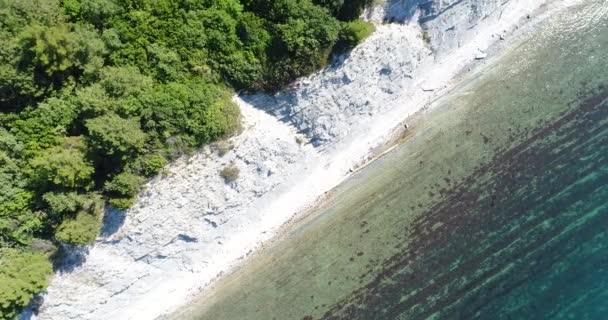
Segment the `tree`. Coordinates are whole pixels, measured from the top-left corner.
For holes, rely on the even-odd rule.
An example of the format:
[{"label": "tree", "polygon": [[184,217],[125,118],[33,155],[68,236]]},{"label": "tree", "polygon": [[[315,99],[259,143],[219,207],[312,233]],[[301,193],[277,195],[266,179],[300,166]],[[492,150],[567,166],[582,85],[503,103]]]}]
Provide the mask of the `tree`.
[{"label": "tree", "polygon": [[24,59],[23,50],[19,44],[20,36],[29,25],[36,25],[44,27],[54,26],[63,23],[64,19],[59,1],[53,0],[22,1],[17,0],[2,0],[0,6],[0,53],[0,111],[21,110],[24,106],[35,104],[48,93],[47,88],[50,84],[46,82],[46,75],[42,71],[43,79],[37,77],[33,66],[22,63]]},{"label": "tree", "polygon": [[106,67],[101,70],[100,84],[108,95],[111,97],[116,98],[132,96],[138,97],[150,90],[154,84],[154,80],[148,76],[143,75],[136,67],[130,66],[123,67]]},{"label": "tree", "polygon": [[67,137],[62,139],[60,144],[43,151],[30,162],[32,172],[31,173],[34,183],[43,190],[47,190],[51,188],[70,189],[88,189],[92,187],[92,176],[95,170],[90,161],[86,159],[87,147],[84,137]]},{"label": "tree", "polygon": [[77,77],[81,75],[84,77],[83,82],[88,83],[98,79],[97,78],[100,70],[104,64],[104,58],[107,53],[104,41],[101,38],[99,34],[91,25],[78,23],[72,25],[72,30],[70,34],[71,52],[74,64],[78,71],[73,74]]},{"label": "tree", "polygon": [[30,205],[34,195],[32,192],[26,189],[28,182],[20,168],[19,163],[2,150],[2,146],[0,143],[0,243],[5,242],[15,244],[27,244],[32,232],[36,231],[42,224],[40,217],[30,210]]},{"label": "tree", "polygon": [[[115,109],[115,100],[111,98],[100,83],[96,83],[89,86],[79,88],[75,91],[73,96],[69,97],[68,101],[75,105],[80,113],[80,116],[85,119],[97,117],[112,111]],[[85,124],[80,120],[78,124],[82,131],[85,131]]]},{"label": "tree", "polygon": [[143,150],[147,136],[140,128],[139,119],[134,117],[125,119],[111,112],[106,114],[92,119],[86,120],[86,127],[88,130],[88,139],[92,147],[102,154],[107,156],[111,156],[118,159],[122,159],[126,157],[132,156]]},{"label": "tree", "polygon": [[161,172],[161,171],[168,163],[166,159],[162,155],[158,154],[149,154],[143,156],[140,160],[141,166],[138,171],[142,173],[145,177],[151,177]]},{"label": "tree", "polygon": [[11,319],[16,316],[22,307],[26,306],[34,295],[48,286],[48,278],[52,271],[52,266],[45,255],[12,248],[0,248],[0,319]]},{"label": "tree", "polygon": [[272,39],[272,37],[268,29],[269,22],[251,12],[245,12],[240,18],[238,22],[236,31],[239,38],[247,49],[257,55],[265,55],[265,52]]},{"label": "tree", "polygon": [[111,195],[115,196],[128,197],[134,197],[137,193],[141,184],[144,180],[143,178],[132,173],[128,172],[122,172],[106,183],[104,187],[105,191]]},{"label": "tree", "polygon": [[314,5],[309,0],[280,0],[274,2],[269,13],[260,13],[261,16],[265,17],[274,23],[274,39],[269,49],[269,66],[265,76],[266,87],[274,90],[302,75],[306,75],[327,64],[333,46],[337,40],[340,24],[337,20],[330,16],[327,10]]},{"label": "tree", "polygon": [[100,27],[107,22],[109,18],[120,13],[122,9],[115,1],[111,0],[86,0],[82,1],[78,8],[80,16],[84,20],[98,27]]},{"label": "tree", "polygon": [[34,25],[27,27],[20,36],[20,42],[25,51],[24,58],[24,63],[31,64],[42,69],[49,77],[57,72],[63,72],[74,65],[71,52],[72,50],[70,40],[69,29],[66,24],[60,24],[50,28],[38,25]]},{"label": "tree", "polygon": [[21,64],[25,66],[31,65],[45,73],[49,77],[53,77],[57,82],[66,76],[80,76],[81,73],[91,78],[103,64],[103,56],[105,52],[105,45],[95,30],[86,25],[61,23],[51,27],[34,24],[27,27],[19,36],[19,42],[23,52]]},{"label": "tree", "polygon": [[157,44],[156,42],[147,47],[149,64],[152,68],[152,73],[155,78],[162,82],[166,82],[183,80],[184,68],[181,60],[178,54],[174,51]]},{"label": "tree", "polygon": [[10,123],[11,131],[15,137],[24,147],[24,152],[30,155],[35,154],[41,150],[51,147],[57,144],[59,139],[71,128],[78,115],[77,107],[68,100],[57,98],[50,98],[39,104],[36,109],[31,108],[27,108],[17,115],[15,115],[15,120]]},{"label": "tree", "polygon": [[53,26],[65,21],[62,8],[58,0],[41,0],[33,1],[11,0],[2,0],[0,7],[0,21],[2,21],[2,31],[8,32],[14,36],[23,31],[23,27],[33,23],[44,26]]}]

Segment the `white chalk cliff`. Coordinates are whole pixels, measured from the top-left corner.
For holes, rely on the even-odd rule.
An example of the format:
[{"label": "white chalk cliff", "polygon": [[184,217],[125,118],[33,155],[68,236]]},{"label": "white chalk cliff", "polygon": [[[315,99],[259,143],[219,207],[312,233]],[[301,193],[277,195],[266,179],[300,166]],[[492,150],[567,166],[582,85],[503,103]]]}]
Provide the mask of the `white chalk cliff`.
[{"label": "white chalk cliff", "polygon": [[[384,142],[388,133],[409,115],[419,110],[455,84],[455,76],[473,62],[484,57],[493,44],[509,38],[517,28],[539,16],[575,0],[392,0],[365,13],[365,17],[377,25],[377,32],[346,56],[337,58],[334,65],[311,76],[297,81],[289,89],[274,95],[259,94],[234,98],[241,107],[244,120],[244,132],[228,142],[234,147],[221,156],[215,147],[207,147],[188,159],[183,159],[169,166],[168,173],[149,182],[139,196],[135,206],[126,213],[108,212],[106,229],[85,256],[76,256],[54,278],[39,309],[37,319],[152,319],[175,310],[187,302],[222,272],[226,272],[276,233],[279,227],[346,177],[350,169],[365,160],[373,149]],[[230,163],[241,169],[239,179],[227,184],[218,173]]]}]

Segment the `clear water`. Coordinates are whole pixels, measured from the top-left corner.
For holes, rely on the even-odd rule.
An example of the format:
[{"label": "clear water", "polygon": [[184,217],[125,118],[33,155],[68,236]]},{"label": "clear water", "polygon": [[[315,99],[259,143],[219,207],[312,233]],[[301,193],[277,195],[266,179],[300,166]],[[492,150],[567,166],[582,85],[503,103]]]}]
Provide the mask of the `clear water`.
[{"label": "clear water", "polygon": [[367,167],[338,188],[320,212],[302,222],[284,239],[255,258],[245,267],[223,280],[197,303],[175,316],[180,319],[248,320],[293,319],[574,319],[608,320],[608,7],[605,0],[589,0],[544,24],[530,40],[511,50],[496,64],[431,111],[421,115],[415,120],[412,136],[393,152]]}]

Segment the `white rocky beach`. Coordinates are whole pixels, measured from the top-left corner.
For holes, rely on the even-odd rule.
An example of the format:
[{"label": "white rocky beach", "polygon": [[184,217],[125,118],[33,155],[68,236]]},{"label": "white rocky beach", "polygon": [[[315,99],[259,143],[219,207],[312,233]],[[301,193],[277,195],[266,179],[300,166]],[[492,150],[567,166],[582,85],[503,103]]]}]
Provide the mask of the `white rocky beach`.
[{"label": "white rocky beach", "polygon": [[[237,136],[177,161],[166,168],[166,173],[147,183],[133,208],[125,212],[107,212],[104,230],[93,246],[82,251],[76,251],[55,276],[35,316],[30,309],[22,319],[154,319],[173,312],[189,302],[220,276],[229,272],[277,234],[286,223],[316,203],[326,193],[348,177],[351,172],[374,156],[374,151],[387,142],[398,127],[402,128],[408,116],[427,108],[461,82],[463,74],[483,71],[495,56],[522,41],[535,25],[578,0],[390,0],[366,12],[364,17],[376,25],[376,32],[346,56],[338,57],[332,66],[294,83],[287,89],[274,95],[262,94],[235,97],[243,116],[243,132]],[[239,167],[239,178],[226,182],[219,172],[229,166]]]}]

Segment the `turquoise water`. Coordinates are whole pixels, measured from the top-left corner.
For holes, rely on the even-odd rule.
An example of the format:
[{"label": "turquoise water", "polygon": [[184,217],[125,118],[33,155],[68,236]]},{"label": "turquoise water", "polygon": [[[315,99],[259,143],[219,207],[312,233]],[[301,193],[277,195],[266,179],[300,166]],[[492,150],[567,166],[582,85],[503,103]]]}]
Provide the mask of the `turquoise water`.
[{"label": "turquoise water", "polygon": [[608,10],[605,1],[590,0],[567,11],[543,25],[532,38],[506,53],[497,63],[479,74],[431,111],[420,115],[414,120],[410,138],[393,152],[365,168],[335,190],[327,204],[295,227],[284,239],[252,260],[247,266],[221,281],[197,303],[175,316],[180,319],[364,319],[594,319],[608,319]]}]

